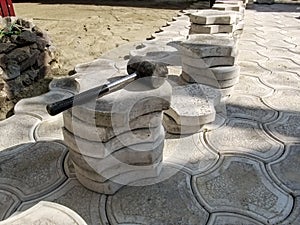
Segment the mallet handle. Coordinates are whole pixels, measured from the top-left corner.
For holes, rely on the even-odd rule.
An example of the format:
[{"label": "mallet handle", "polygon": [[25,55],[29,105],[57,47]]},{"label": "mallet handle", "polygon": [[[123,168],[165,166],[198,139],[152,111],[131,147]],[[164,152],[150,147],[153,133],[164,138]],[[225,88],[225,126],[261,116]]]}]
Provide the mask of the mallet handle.
[{"label": "mallet handle", "polygon": [[138,74],[134,73],[120,79],[110,83],[99,86],[93,88],[73,96],[62,100],[57,102],[52,103],[47,105],[46,108],[49,114],[53,116],[66,110],[76,105],[80,105],[92,100],[94,100],[106,94],[113,89],[118,87],[126,82],[128,82],[136,79]]}]

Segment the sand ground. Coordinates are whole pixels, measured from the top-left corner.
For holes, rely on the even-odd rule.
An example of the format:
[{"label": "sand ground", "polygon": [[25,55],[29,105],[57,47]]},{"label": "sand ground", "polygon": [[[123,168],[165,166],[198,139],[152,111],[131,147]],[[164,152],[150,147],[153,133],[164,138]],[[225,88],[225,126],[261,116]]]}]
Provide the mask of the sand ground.
[{"label": "sand ground", "polygon": [[104,53],[117,47],[124,44],[138,42],[142,41],[150,37],[153,32],[157,31],[182,9],[187,6],[181,5],[170,5],[153,3],[153,1],[135,0],[123,0],[119,1],[111,0],[51,0],[25,1],[13,1],[16,14],[17,17],[30,20],[41,29],[47,32],[54,47],[56,56],[58,60],[56,68],[43,80],[41,80],[26,88],[20,94],[16,99],[2,101],[0,108],[0,121],[12,115],[14,106],[20,99],[40,95],[48,91],[48,84],[54,77],[61,76],[67,76],[74,68],[77,64],[91,61],[99,57]]},{"label": "sand ground", "polygon": [[66,73],[74,68],[75,65],[79,63],[88,62],[100,57],[102,53],[104,53],[121,45],[130,42],[141,41],[150,36],[174,16],[178,13],[179,7],[174,6],[166,8],[166,5],[150,5],[147,8],[147,1],[138,1],[138,3],[133,1],[127,1],[129,6],[123,6],[115,1],[111,1],[115,4],[98,4],[102,1],[90,1],[86,4],[64,4],[30,3],[14,3],[16,16],[32,20],[35,25],[48,32],[49,35],[58,53],[60,62],[59,63],[62,67],[59,72],[61,74]]}]

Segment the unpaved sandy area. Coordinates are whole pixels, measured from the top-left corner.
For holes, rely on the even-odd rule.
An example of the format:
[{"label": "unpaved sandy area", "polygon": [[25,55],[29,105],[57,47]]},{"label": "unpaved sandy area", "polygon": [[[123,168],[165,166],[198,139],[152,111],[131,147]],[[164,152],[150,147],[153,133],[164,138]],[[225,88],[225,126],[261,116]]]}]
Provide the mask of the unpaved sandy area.
[{"label": "unpaved sandy area", "polygon": [[[64,74],[73,69],[76,64],[90,61],[98,57],[103,53],[129,42],[141,41],[148,37],[176,15],[181,7],[184,8],[184,4],[178,7],[162,5],[152,4],[146,1],[124,1],[119,3],[116,1],[107,2],[99,1],[87,1],[87,4],[62,4],[28,3],[14,3],[15,10],[18,17],[30,19],[40,28],[47,31],[54,45],[59,53],[60,64],[63,66],[58,73]],[[93,2],[99,4],[94,6]]]},{"label": "unpaved sandy area", "polygon": [[13,100],[4,100],[0,106],[0,120],[7,118],[13,114],[13,108],[17,101],[24,98],[40,95],[48,91],[48,85],[54,76],[65,76],[69,74],[77,64],[91,61],[102,56],[100,55],[126,43],[142,41],[151,36],[153,32],[158,31],[161,26],[165,25],[167,21],[171,21],[173,16],[177,15],[180,9],[184,9],[186,6],[181,4],[176,6],[155,3],[151,0],[146,1],[142,0],[124,0],[120,1],[112,0],[108,1],[104,0],[56,0],[18,1],[13,1],[16,14],[17,17],[30,20],[41,29],[47,32],[54,47],[59,62],[51,74],[44,79],[37,82],[23,90],[19,97]]}]

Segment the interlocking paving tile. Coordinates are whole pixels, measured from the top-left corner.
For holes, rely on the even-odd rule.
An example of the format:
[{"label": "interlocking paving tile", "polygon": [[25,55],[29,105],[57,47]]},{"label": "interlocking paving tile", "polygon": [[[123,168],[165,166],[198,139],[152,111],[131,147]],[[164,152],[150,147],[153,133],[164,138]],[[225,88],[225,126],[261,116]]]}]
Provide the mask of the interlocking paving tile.
[{"label": "interlocking paving tile", "polygon": [[299,171],[300,163],[300,144],[289,144],[291,145],[287,145],[284,155],[279,159],[275,161],[268,164],[269,173],[277,180],[278,185],[282,186],[282,188],[288,187],[287,191],[296,195],[300,195],[300,175]]},{"label": "interlocking paving tile", "polygon": [[266,97],[263,97],[263,102],[269,106],[275,109],[280,111],[293,112],[293,111],[298,112],[300,111],[300,103],[299,105],[300,99],[300,89],[276,89],[274,94],[271,95]]},{"label": "interlocking paving tile", "polygon": [[[278,47],[292,49],[296,47],[297,47],[297,45],[292,43],[285,40],[278,39],[274,39],[272,40],[268,40],[263,43],[267,46],[269,47],[267,48],[271,48],[273,47],[277,48]],[[268,36],[270,36],[269,34]]]},{"label": "interlocking paving tile", "polygon": [[22,203],[18,210],[22,211],[27,209],[31,207],[40,201],[47,201],[57,203],[67,207],[79,214],[86,222],[88,224],[96,225],[100,225],[107,224],[105,215],[100,212],[101,208],[104,207],[105,196],[89,190],[83,186],[75,179],[70,179],[52,192],[40,198],[35,200]]},{"label": "interlocking paving tile", "polygon": [[38,142],[33,144],[22,146],[20,146],[1,152],[0,165],[1,163],[0,178],[0,186],[6,187],[16,193],[21,200],[29,200],[36,197],[39,197],[51,191],[61,184],[66,180],[63,170],[63,160],[67,151],[65,146],[56,142]]},{"label": "interlocking paving tile", "polygon": [[209,145],[214,149],[219,152],[224,153],[237,153],[249,155],[260,159],[264,161],[269,161],[275,158],[278,158],[283,151],[283,145],[279,142],[271,138],[263,129],[261,125],[257,122],[249,120],[241,119],[229,119],[226,124],[226,125],[218,129],[205,133],[204,137]]},{"label": "interlocking paving tile", "polygon": [[36,97],[23,99],[18,102],[14,107],[14,111],[16,115],[23,114],[31,115],[36,117],[42,120],[45,120],[52,117],[48,114],[48,113],[46,109],[46,105],[72,96],[74,95],[69,92],[65,91],[51,91]]},{"label": "interlocking paving tile", "polygon": [[111,69],[115,68],[115,62],[112,60],[100,58],[93,61],[76,65],[74,69],[76,73],[88,73],[99,72],[100,68],[103,71],[107,70],[111,70]]},{"label": "interlocking paving tile", "polygon": [[159,127],[162,122],[162,112],[156,112],[143,115],[139,117],[135,118],[129,122],[128,126],[114,127],[95,126],[95,124],[90,124],[77,118],[71,114],[71,110],[68,110],[63,113],[63,126],[71,133],[81,138],[92,141],[105,142],[109,141],[117,135],[120,135],[131,130],[132,131],[137,129],[152,128]]},{"label": "interlocking paving tile", "polygon": [[239,214],[233,213],[223,212],[225,213],[212,213],[209,222],[206,224],[209,225],[250,225],[263,225],[263,223],[261,223],[249,217],[244,216]]},{"label": "interlocking paving tile", "polygon": [[21,144],[23,143],[34,142],[35,140],[33,135],[35,127],[39,124],[40,120],[32,116],[28,115],[15,115],[5,120],[0,122],[0,151],[1,151],[12,146]]},{"label": "interlocking paving tile", "polygon": [[31,208],[25,211],[13,216],[2,222],[0,222],[3,225],[17,225],[21,224],[25,225],[40,224],[50,224],[55,225],[62,224],[62,220],[64,225],[87,225],[85,221],[77,214],[73,211],[68,208],[58,204],[44,201],[37,204]]},{"label": "interlocking paving tile", "polygon": [[290,113],[284,112],[286,113],[281,113],[277,120],[269,123],[265,125],[266,129],[270,133],[278,139],[285,143],[298,142],[300,141],[300,128],[299,130],[300,124],[300,118],[299,114],[294,113]]},{"label": "interlocking paving tile", "polygon": [[294,203],[294,208],[292,212],[285,220],[278,223],[275,225],[296,225],[300,224],[300,213],[299,215],[300,209],[300,196],[296,196]]},{"label": "interlocking paving tile", "polygon": [[205,147],[201,141],[199,133],[191,135],[185,136],[175,135],[177,136],[171,135],[165,139],[165,145],[163,153],[164,161],[169,163],[173,163],[186,168],[189,173],[194,174],[200,173],[205,171],[216,163],[218,159],[217,153],[213,152],[209,148]]},{"label": "interlocking paving tile", "polygon": [[[240,39],[238,42],[238,48],[242,50],[251,50],[255,49],[257,52],[261,53],[261,51],[266,51],[267,49],[268,48],[264,45],[262,45],[256,42],[254,38],[254,40],[246,40]],[[268,55],[265,56],[269,57]]]},{"label": "interlocking paving tile", "polygon": [[166,43],[158,44],[160,42],[156,42],[156,44],[154,44],[144,43],[145,47],[137,49],[131,50],[129,54],[131,58],[132,57],[137,56],[141,56],[145,59],[164,63],[172,65],[180,65],[180,56],[176,48],[170,46],[165,44]]},{"label": "interlocking paving tile", "polygon": [[268,107],[264,104],[261,102],[260,98],[254,96],[244,95],[240,95],[242,94],[237,95],[233,94],[231,97],[226,100],[226,116],[230,117],[231,118],[243,118],[252,120],[260,122],[265,122],[269,121],[273,119],[277,116],[277,112],[274,110]]},{"label": "interlocking paving tile", "polygon": [[95,124],[99,126],[113,126],[118,127],[123,126],[127,126],[129,121],[142,115],[153,112],[161,111],[169,108],[172,91],[172,87],[168,82],[164,82],[160,87],[154,89],[145,84],[149,83],[150,79],[139,79],[139,80],[132,82],[122,89],[109,94],[97,99],[96,101],[90,101],[83,105],[80,105],[72,108],[72,115],[73,115],[82,120],[91,124]]},{"label": "interlocking paving tile", "polygon": [[292,59],[276,58],[272,58],[267,61],[263,62],[260,62],[260,65],[264,68],[268,70],[275,71],[280,71],[297,72],[295,73],[299,72],[299,65],[293,62]]},{"label": "interlocking paving tile", "polygon": [[288,50],[290,49],[286,48],[276,47],[274,48],[269,48],[265,50],[259,50],[259,52],[260,54],[265,56],[271,59],[274,58],[278,58],[289,59],[298,64],[300,57],[300,55],[298,54],[296,54]]},{"label": "interlocking paving tile", "polygon": [[244,74],[257,77],[258,78],[259,78],[264,75],[269,76],[267,75],[271,74],[271,71],[267,69],[261,67],[258,62],[250,61],[240,61],[242,62],[238,62],[238,66],[239,65],[241,69],[240,70],[241,74]]},{"label": "interlocking paving tile", "polygon": [[269,87],[266,86],[260,82],[258,78],[241,74],[240,76],[239,83],[235,85],[235,93],[239,93],[251,95],[259,97],[262,97],[270,95],[272,92],[273,94],[273,89]]},{"label": "interlocking paving tile", "polygon": [[234,39],[227,34],[194,34],[189,36],[187,40],[169,43],[180,50],[179,51],[182,55],[186,55],[191,57],[200,58],[206,57],[225,56],[235,56],[237,51],[236,47],[236,43]]},{"label": "interlocking paving tile", "polygon": [[249,61],[260,62],[264,62],[268,60],[269,58],[258,53],[257,50],[253,49],[252,50],[248,50],[240,49],[239,52],[237,59],[239,61]]},{"label": "interlocking paving tile", "polygon": [[[106,208],[109,221],[112,224],[155,224],[159,225],[170,224],[187,224],[194,225],[205,224],[208,219],[208,214],[200,204],[196,200],[193,195],[190,185],[190,178],[185,172],[179,172],[168,178],[153,184],[144,186],[135,186],[125,187],[118,191],[115,195],[108,197]],[[163,177],[166,172],[170,168],[165,168],[161,176]]]},{"label": "interlocking paving tile", "polygon": [[270,74],[266,75],[267,74],[264,74],[260,76],[260,80],[265,84],[275,89],[278,88],[291,88],[300,89],[300,76],[297,74],[293,72],[281,71],[275,71]]},{"label": "interlocking paving tile", "polygon": [[50,140],[48,141],[55,140],[63,140],[63,136],[62,132],[63,122],[62,114],[58,114],[58,115],[52,117],[39,123],[36,128],[34,132],[34,137],[36,141],[43,141]]},{"label": "interlocking paving tile", "polygon": [[[185,125],[190,126],[202,125],[214,121],[216,113],[213,102],[215,101],[210,99],[200,84],[191,84],[184,86],[177,86],[173,87],[172,93],[171,104],[169,109],[163,112],[175,120],[177,124]],[[220,99],[220,96],[216,96],[216,98]]]},{"label": "interlocking paving tile", "polygon": [[14,194],[6,190],[2,190],[1,184],[0,186],[0,221],[7,218],[9,216],[14,212],[21,202],[19,198]]},{"label": "interlocking paving tile", "polygon": [[250,217],[267,224],[273,224],[282,220],[290,214],[293,206],[293,198],[277,186],[273,182],[268,175],[262,162],[246,157],[230,155],[223,157],[218,166],[205,173],[193,177],[192,185],[198,199],[211,212],[219,212],[226,211],[238,213]]},{"label": "interlocking paving tile", "polygon": [[54,91],[69,91],[73,93],[75,93],[80,89],[78,81],[76,81],[75,76],[69,76],[71,77],[57,78],[52,80],[49,84],[49,90]]},{"label": "interlocking paving tile", "polygon": [[229,25],[201,25],[193,23],[192,23],[190,27],[189,34],[210,34],[227,33],[231,33],[235,31],[236,31],[236,26],[235,24]]},{"label": "interlocking paving tile", "polygon": [[200,10],[202,11],[193,12],[189,15],[191,23],[202,24],[223,24],[227,25],[231,24],[236,23],[237,19],[237,15],[233,12],[229,12],[214,10]]}]

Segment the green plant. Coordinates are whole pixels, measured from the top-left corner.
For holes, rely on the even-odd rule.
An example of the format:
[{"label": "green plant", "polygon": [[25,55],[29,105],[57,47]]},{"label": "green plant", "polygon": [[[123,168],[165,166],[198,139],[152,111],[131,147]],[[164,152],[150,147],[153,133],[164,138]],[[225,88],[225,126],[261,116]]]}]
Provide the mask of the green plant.
[{"label": "green plant", "polygon": [[22,30],[22,26],[19,25],[15,23],[12,23],[4,27],[0,30],[0,39],[5,36],[18,35],[20,34]]}]

